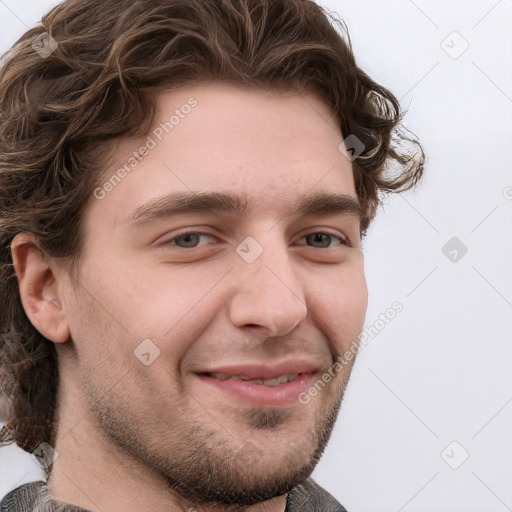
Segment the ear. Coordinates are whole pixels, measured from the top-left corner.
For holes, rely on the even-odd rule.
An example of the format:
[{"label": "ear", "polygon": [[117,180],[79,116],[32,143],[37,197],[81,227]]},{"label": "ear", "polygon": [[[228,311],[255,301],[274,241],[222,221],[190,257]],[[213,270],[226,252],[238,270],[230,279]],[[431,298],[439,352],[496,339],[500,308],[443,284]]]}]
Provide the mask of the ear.
[{"label": "ear", "polygon": [[34,234],[24,232],[16,235],[11,244],[11,252],[15,271],[18,281],[21,300],[25,312],[33,326],[46,338],[56,343],[65,343],[69,338],[70,334],[59,293],[59,283],[54,273],[43,253],[38,247]]}]

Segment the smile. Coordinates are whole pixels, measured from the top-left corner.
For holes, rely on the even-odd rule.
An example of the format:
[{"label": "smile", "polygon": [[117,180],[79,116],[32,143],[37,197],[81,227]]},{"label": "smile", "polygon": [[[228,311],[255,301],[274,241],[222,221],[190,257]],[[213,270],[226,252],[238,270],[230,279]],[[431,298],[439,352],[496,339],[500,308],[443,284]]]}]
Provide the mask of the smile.
[{"label": "smile", "polygon": [[316,373],[285,374],[269,379],[250,379],[242,375],[229,375],[222,373],[204,373],[195,375],[203,386],[205,396],[213,390],[227,396],[229,401],[237,400],[245,404],[272,406],[280,406],[301,405],[298,399],[300,394],[310,387],[315,378]]},{"label": "smile", "polygon": [[276,378],[270,379],[252,379],[248,377],[241,375],[231,375],[220,373],[211,373],[207,375],[213,378],[225,381],[226,380],[246,381],[255,384],[263,385],[271,387],[275,387],[286,383],[295,381],[299,376],[299,374],[294,374],[282,375]]}]

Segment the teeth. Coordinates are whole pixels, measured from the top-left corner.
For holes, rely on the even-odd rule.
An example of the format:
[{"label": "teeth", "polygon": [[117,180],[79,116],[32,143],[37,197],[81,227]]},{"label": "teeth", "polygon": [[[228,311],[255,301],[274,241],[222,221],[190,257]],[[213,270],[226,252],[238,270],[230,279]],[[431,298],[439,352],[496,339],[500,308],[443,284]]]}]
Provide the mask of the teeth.
[{"label": "teeth", "polygon": [[288,376],[284,375],[278,378],[274,379],[264,380],[263,383],[264,385],[272,387],[278,386],[287,382],[287,377]]},{"label": "teeth", "polygon": [[212,374],[208,374],[213,378],[215,378],[221,380],[226,380],[230,377],[228,375],[220,373],[210,373]]},{"label": "teeth", "polygon": [[298,374],[282,375],[277,378],[264,380],[260,379],[250,379],[247,377],[238,375],[236,376],[230,376],[226,374],[218,373],[209,373],[210,377],[223,380],[248,381],[255,384],[265,385],[271,387],[275,387],[284,384],[288,382],[292,382],[298,378]]}]

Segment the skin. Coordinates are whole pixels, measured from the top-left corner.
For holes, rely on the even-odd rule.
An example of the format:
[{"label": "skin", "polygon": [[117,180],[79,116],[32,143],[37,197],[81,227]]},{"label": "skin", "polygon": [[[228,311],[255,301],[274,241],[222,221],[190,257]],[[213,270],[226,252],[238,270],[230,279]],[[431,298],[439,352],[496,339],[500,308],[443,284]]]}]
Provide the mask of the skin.
[{"label": "skin", "polygon": [[[343,138],[327,105],[315,95],[247,90],[223,83],[159,93],[156,127],[193,96],[199,104],[101,200],[93,198],[85,214],[85,248],[76,281],[63,266],[38,251],[31,234],[19,234],[11,246],[23,304],[32,324],[57,346],[60,372],[56,458],[48,484],[54,497],[94,511],[211,510],[284,511],[288,491],[311,473],[330,436],[353,362],[347,364],[310,402],[268,406],[251,404],[203,383],[194,372],[232,362],[259,361],[270,363],[297,358],[311,360],[326,370],[347,349],[362,329],[368,301],[360,236],[360,219],[353,215],[304,216],[290,213],[294,199],[312,192],[343,193],[357,200],[350,161],[337,149]],[[205,212],[162,218],[135,228],[128,219],[138,207],[165,194],[192,190],[228,192],[247,196],[249,211],[241,215]],[[133,353],[143,339],[151,339],[161,354],[147,367]],[[264,251],[250,265],[234,250],[249,235]],[[141,142],[123,141],[117,150],[118,159],[105,173],[107,180]],[[186,228],[203,236],[175,239]],[[307,236],[316,233],[330,233],[326,243]]]}]

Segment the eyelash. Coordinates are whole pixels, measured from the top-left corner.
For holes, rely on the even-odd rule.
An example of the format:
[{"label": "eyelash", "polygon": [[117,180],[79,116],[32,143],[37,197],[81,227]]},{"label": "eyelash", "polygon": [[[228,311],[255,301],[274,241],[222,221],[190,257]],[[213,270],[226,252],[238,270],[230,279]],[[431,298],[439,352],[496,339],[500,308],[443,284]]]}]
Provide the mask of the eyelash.
[{"label": "eyelash", "polygon": [[[175,244],[175,240],[183,237],[189,235],[200,235],[215,238],[215,236],[210,234],[194,231],[186,231],[177,235],[172,238],[162,242],[161,246],[175,246]],[[304,235],[300,238],[302,239],[312,235],[326,235],[332,238],[337,238],[340,242],[340,246],[352,247],[351,242],[347,238],[340,236],[332,234],[333,233],[318,231],[320,232],[312,232]],[[180,249],[187,250],[187,249],[191,250],[199,248],[199,246],[187,248],[181,247],[176,246]],[[325,247],[323,248],[316,248],[319,249],[329,249],[333,247]]]}]

